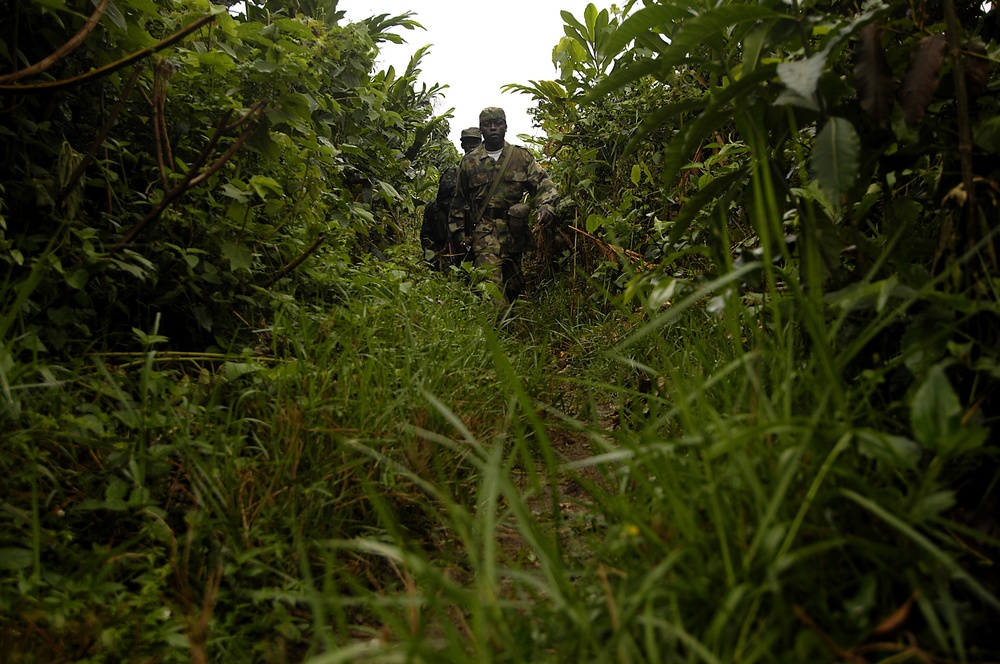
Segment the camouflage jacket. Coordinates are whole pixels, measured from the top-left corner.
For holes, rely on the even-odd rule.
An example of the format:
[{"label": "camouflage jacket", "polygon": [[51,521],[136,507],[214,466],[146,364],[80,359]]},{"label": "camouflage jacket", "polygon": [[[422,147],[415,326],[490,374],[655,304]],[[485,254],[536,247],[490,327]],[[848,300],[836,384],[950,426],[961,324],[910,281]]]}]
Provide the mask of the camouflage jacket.
[{"label": "camouflage jacket", "polygon": [[510,206],[521,202],[526,192],[533,196],[536,208],[547,208],[554,214],[559,197],[555,185],[528,150],[505,142],[500,161],[496,163],[487,153],[483,143],[462,159],[458,168],[458,186],[450,209],[449,224],[450,233],[464,237],[468,234],[467,223],[471,224],[470,216],[478,214],[491,187],[494,175],[500,170],[504,159],[512,159],[481,218],[489,220],[504,219]]},{"label": "camouflage jacket", "polygon": [[436,199],[426,204],[421,231],[421,243],[424,248],[439,251],[444,249],[449,239],[448,226],[448,220],[451,203],[454,197],[458,179],[458,167],[454,166],[445,170],[440,176]]}]

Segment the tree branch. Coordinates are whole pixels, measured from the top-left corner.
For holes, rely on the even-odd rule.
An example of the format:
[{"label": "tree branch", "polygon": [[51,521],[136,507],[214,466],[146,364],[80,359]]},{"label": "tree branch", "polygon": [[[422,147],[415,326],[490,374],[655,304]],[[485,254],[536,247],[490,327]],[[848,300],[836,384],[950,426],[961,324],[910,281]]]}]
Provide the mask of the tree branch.
[{"label": "tree branch", "polygon": [[280,269],[260,286],[266,288],[282,277],[296,268],[321,246],[325,239],[324,235],[320,235],[311,246],[306,249],[302,254]]},{"label": "tree branch", "polygon": [[159,51],[169,47],[215,20],[214,14],[202,18],[174,34],[165,38],[153,46],[141,50],[107,65],[70,78],[42,83],[21,85],[0,85],[0,92],[26,92],[53,91],[62,89],[105,76]]},{"label": "tree branch", "polygon": [[83,43],[97,25],[111,0],[101,0],[99,5],[89,19],[75,35],[62,46],[51,54],[33,65],[10,74],[0,76],[0,84],[12,82],[28,76],[44,72],[60,60],[67,56]]}]

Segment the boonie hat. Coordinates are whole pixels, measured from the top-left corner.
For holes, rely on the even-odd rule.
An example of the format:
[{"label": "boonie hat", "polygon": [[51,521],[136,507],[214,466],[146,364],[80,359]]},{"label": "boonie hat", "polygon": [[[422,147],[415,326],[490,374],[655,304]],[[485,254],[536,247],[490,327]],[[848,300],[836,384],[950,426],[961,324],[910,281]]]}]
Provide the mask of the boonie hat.
[{"label": "boonie hat", "polygon": [[461,130],[461,139],[472,138],[478,140],[482,140],[482,135],[480,130],[476,127],[472,127]]}]

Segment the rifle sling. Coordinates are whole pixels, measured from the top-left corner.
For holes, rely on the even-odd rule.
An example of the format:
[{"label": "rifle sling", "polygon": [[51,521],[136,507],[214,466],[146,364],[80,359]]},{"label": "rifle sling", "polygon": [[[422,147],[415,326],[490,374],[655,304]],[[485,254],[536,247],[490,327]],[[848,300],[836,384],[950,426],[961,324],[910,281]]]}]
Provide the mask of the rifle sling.
[{"label": "rifle sling", "polygon": [[471,237],[473,231],[485,212],[496,190],[506,171],[514,149],[511,145],[511,149],[501,156],[501,162],[498,170],[493,177],[490,188],[481,206],[478,211],[471,220],[470,226],[467,230],[467,234]]}]

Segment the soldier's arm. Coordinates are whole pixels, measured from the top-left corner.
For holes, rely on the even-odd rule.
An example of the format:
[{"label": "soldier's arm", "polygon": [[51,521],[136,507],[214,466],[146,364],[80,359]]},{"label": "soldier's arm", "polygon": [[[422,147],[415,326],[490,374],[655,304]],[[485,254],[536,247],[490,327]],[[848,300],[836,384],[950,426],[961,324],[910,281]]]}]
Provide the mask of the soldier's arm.
[{"label": "soldier's arm", "polygon": [[556,208],[559,198],[558,192],[555,184],[549,177],[547,173],[532,157],[527,166],[527,181],[530,185],[529,189],[534,197],[534,202],[538,212],[538,222],[544,224],[554,220]]},{"label": "soldier's arm", "polygon": [[459,168],[458,175],[458,179],[455,191],[455,195],[452,199],[449,214],[449,232],[450,236],[460,243],[467,244],[469,239],[466,236],[466,217],[469,207],[467,203],[467,176],[463,169]]}]

